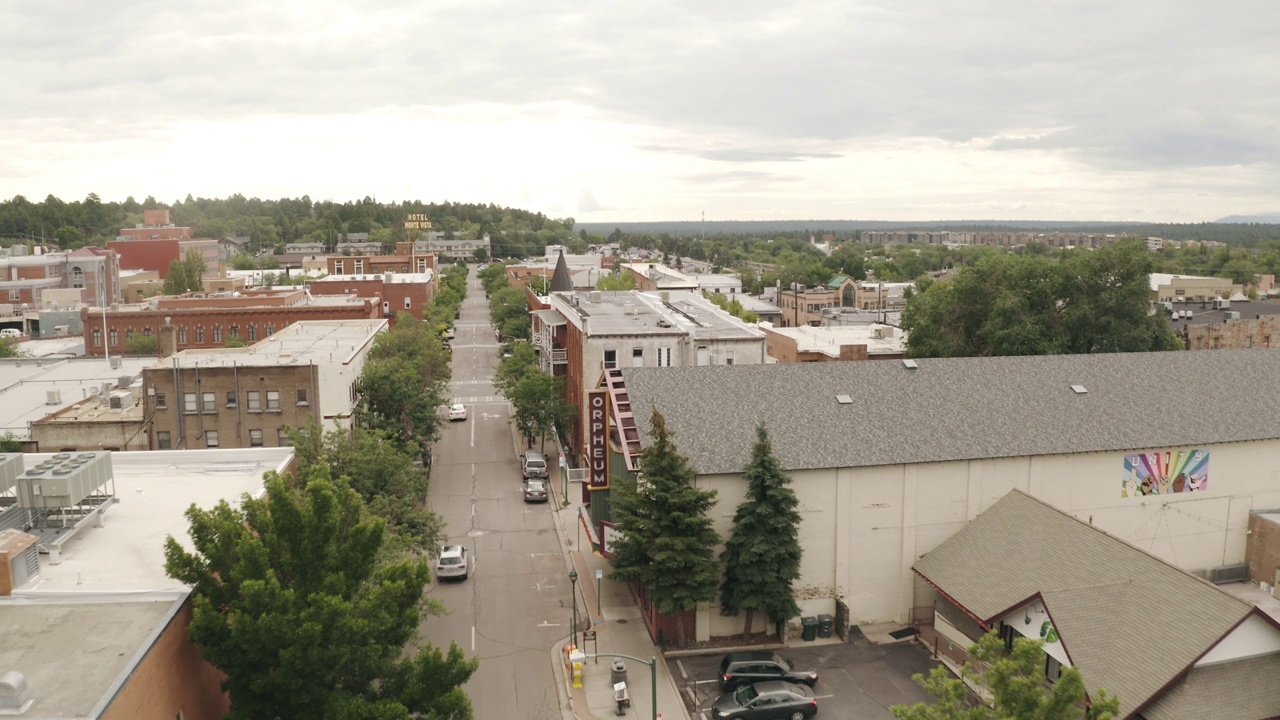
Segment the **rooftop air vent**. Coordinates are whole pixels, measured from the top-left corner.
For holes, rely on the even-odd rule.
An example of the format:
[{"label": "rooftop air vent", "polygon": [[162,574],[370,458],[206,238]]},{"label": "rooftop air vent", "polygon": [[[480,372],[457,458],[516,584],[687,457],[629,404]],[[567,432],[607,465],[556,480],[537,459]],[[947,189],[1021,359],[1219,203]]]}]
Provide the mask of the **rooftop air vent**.
[{"label": "rooftop air vent", "polygon": [[846,394],[837,394],[836,399],[837,403],[844,405],[851,404],[854,402],[851,396]]},{"label": "rooftop air vent", "polygon": [[1072,391],[1076,394],[1082,395],[1087,394],[1088,390],[1085,386],[1078,384],[1074,384],[1070,386]]},{"label": "rooftop air vent", "polygon": [[918,368],[918,363],[913,359],[903,359],[902,362],[904,368],[913,370]]}]

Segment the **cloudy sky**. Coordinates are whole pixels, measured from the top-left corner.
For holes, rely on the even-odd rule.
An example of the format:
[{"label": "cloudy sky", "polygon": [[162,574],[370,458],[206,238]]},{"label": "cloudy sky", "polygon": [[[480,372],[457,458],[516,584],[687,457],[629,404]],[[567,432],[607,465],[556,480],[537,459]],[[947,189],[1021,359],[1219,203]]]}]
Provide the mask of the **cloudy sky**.
[{"label": "cloudy sky", "polygon": [[1203,221],[1234,213],[1280,211],[1280,11],[1274,0],[1034,0],[790,0],[597,0],[593,2],[486,0],[184,0],[0,0],[0,197],[78,199],[93,191],[105,199],[247,196],[489,202],[593,221],[715,219],[1039,219]]}]

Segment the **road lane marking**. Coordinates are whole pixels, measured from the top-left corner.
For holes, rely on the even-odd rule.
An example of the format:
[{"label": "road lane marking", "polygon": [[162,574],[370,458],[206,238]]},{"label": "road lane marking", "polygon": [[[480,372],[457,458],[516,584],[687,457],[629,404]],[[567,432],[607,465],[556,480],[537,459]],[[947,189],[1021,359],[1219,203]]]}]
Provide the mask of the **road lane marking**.
[{"label": "road lane marking", "polygon": [[470,444],[473,449],[475,446],[475,430],[476,424],[474,421],[470,423],[471,429],[471,437]]},{"label": "road lane marking", "polygon": [[553,623],[548,623],[544,619],[544,621],[535,627],[559,627],[562,626],[558,623],[552,624]]},{"label": "road lane marking", "polygon": [[676,661],[677,668],[679,669],[682,679],[686,680],[688,679],[688,675],[685,668],[682,663],[678,658]]},{"label": "road lane marking", "polygon": [[819,696],[814,696],[814,699],[828,699],[834,697],[834,695],[823,695]]},{"label": "road lane marking", "polygon": [[471,650],[474,654],[476,646],[476,634],[475,627],[474,624],[471,628]]}]

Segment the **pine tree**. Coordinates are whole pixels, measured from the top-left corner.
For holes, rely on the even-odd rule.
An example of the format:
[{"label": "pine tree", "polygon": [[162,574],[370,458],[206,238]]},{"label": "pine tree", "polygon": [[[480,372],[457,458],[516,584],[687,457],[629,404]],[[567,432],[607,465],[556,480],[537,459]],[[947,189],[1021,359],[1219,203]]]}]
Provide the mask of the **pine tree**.
[{"label": "pine tree", "polygon": [[265,499],[243,498],[238,509],[223,501],[210,511],[193,506],[187,511],[194,553],[169,536],[165,548],[167,574],[193,587],[194,611],[188,635],[205,658],[227,675],[222,685],[230,694],[229,720],[272,718],[280,720],[367,718],[406,720],[412,717],[470,720],[471,704],[462,687],[478,666],[454,644],[446,654],[430,645],[407,653],[424,609],[423,589],[429,578],[429,561],[422,557],[379,563],[386,538],[384,522],[369,516],[358,494],[341,481],[332,481],[324,464],[312,467],[302,480],[267,473]]},{"label": "pine tree", "polygon": [[[697,604],[715,599],[719,566],[714,553],[719,538],[708,515],[715,501],[715,492],[694,487],[695,474],[686,458],[679,454],[662,415],[655,409],[652,415],[650,436],[654,440],[644,451],[640,464],[640,478],[636,485],[619,484],[612,512],[622,534],[613,547],[613,579],[645,586],[657,610],[665,615],[674,615],[696,609]],[[680,622],[678,643],[685,644],[684,625]]]},{"label": "pine tree", "polygon": [[747,487],[746,497],[736,510],[732,531],[720,559],[725,565],[724,579],[720,588],[721,614],[734,616],[745,609],[744,639],[750,638],[755,610],[764,611],[776,625],[799,614],[792,584],[800,575],[801,548],[798,541],[799,514],[797,498],[772,449],[763,421],[757,428],[757,440],[743,474]]}]

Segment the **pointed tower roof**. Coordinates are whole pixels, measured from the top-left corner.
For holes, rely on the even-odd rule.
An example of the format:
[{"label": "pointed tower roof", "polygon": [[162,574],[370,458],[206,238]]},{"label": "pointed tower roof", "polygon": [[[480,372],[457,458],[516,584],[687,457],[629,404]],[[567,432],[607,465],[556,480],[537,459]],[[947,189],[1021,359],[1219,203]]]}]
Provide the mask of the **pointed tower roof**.
[{"label": "pointed tower roof", "polygon": [[571,276],[564,256],[563,251],[559,251],[557,261],[550,284],[550,292],[572,292],[574,288]]}]

